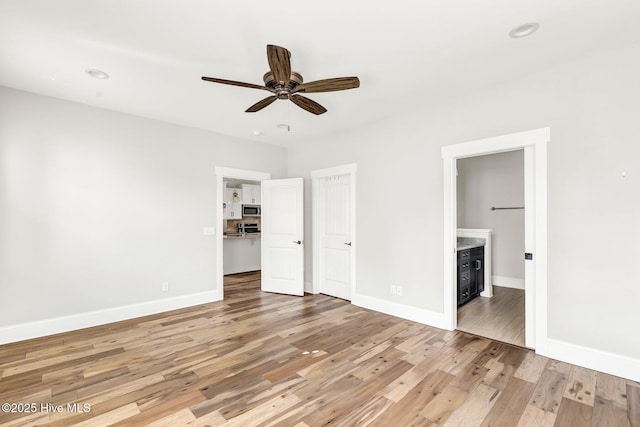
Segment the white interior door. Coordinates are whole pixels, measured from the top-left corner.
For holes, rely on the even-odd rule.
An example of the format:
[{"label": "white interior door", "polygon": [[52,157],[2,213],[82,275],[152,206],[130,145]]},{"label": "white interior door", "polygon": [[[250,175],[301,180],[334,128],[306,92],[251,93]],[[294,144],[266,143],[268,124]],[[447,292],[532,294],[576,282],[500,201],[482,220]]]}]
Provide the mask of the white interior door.
[{"label": "white interior door", "polygon": [[350,175],[342,175],[325,177],[320,180],[321,225],[320,284],[320,292],[347,300],[351,300],[351,255],[352,245],[350,205]]},{"label": "white interior door", "polygon": [[266,180],[261,182],[261,196],[262,200],[261,211],[262,269],[261,283],[263,291],[303,296],[304,292],[304,255],[303,178],[292,178],[292,179]]}]

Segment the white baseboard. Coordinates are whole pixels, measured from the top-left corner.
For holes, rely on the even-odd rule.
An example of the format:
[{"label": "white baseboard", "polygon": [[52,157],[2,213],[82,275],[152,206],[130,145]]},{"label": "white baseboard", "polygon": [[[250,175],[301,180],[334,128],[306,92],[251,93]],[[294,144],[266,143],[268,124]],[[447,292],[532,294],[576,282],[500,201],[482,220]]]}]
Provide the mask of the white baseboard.
[{"label": "white baseboard", "polygon": [[492,283],[494,286],[525,290],[525,280],[517,278],[502,276],[498,276],[494,275],[492,277]]},{"label": "white baseboard", "polygon": [[351,303],[358,306],[413,321],[442,329],[449,329],[445,317],[444,313],[414,307],[373,297],[367,296],[361,294],[357,294],[353,296]]},{"label": "white baseboard", "polygon": [[640,359],[634,358],[574,344],[558,340],[547,338],[546,349],[544,356],[559,360],[565,362],[636,381],[640,381]]},{"label": "white baseboard", "polygon": [[151,301],[82,313],[15,325],[0,327],[0,344],[4,344],[66,332],[144,316],[220,300],[218,292],[213,291],[204,292]]}]

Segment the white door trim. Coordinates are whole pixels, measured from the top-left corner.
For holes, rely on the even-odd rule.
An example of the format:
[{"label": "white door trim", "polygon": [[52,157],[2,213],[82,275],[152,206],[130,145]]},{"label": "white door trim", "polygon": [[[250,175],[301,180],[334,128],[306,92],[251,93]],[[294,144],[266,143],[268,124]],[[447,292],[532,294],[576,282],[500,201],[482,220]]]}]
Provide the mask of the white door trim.
[{"label": "white door trim", "polygon": [[350,282],[351,288],[350,292],[352,301],[356,293],[356,251],[357,249],[355,227],[356,229],[356,180],[357,164],[353,163],[344,165],[312,171],[310,174],[312,181],[312,236],[313,240],[312,244],[313,252],[313,280],[311,292],[315,294],[320,293],[320,278],[321,252],[321,238],[323,218],[324,212],[320,192],[321,179],[332,176],[348,174],[350,179],[350,232],[351,236],[350,267]]},{"label": "white door trim", "polygon": [[216,226],[217,230],[216,235],[216,299],[221,301],[224,297],[224,282],[223,259],[223,235],[224,231],[223,226],[224,222],[223,217],[224,189],[223,181],[225,178],[258,181],[267,180],[271,178],[271,173],[215,166],[216,182]]},{"label": "white door trim", "polygon": [[547,337],[547,144],[550,139],[550,127],[538,129],[442,147],[444,188],[444,314],[450,330],[457,328],[456,290],[456,261],[455,257],[457,212],[456,199],[456,159],[515,150],[524,149],[525,157],[525,251],[533,253],[532,268],[525,279],[526,295],[532,297],[526,304],[526,325],[531,325],[526,334],[526,346],[535,347],[537,353],[546,354]]}]

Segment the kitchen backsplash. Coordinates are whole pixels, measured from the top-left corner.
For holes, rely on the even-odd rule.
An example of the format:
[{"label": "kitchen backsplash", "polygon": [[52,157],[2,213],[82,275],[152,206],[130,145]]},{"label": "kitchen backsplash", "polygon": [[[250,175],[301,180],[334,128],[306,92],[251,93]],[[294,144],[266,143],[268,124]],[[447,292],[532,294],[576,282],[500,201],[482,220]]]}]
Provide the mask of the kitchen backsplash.
[{"label": "kitchen backsplash", "polygon": [[248,217],[243,219],[233,220],[227,220],[227,224],[226,231],[228,233],[237,233],[238,229],[238,225],[243,223],[248,224],[258,224],[258,229],[261,229],[261,217]]}]

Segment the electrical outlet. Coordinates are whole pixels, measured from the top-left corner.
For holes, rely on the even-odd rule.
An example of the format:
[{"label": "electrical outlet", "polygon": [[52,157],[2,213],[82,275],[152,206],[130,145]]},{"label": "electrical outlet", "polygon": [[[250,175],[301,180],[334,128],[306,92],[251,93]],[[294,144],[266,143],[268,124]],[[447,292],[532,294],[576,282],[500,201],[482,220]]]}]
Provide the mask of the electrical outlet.
[{"label": "electrical outlet", "polygon": [[390,292],[392,295],[396,295],[397,293],[397,286],[393,285],[391,285],[390,288]]},{"label": "electrical outlet", "polygon": [[398,296],[402,296],[402,287],[400,286],[396,286],[396,293]]},{"label": "electrical outlet", "polygon": [[169,290],[169,282],[163,282],[162,285],[162,292],[168,292]]}]

